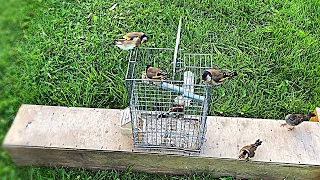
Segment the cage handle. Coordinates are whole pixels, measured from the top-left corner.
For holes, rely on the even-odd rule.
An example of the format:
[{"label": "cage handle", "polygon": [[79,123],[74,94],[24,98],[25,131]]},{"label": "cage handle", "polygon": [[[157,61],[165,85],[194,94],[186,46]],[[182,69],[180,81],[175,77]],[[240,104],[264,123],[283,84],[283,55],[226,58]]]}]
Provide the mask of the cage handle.
[{"label": "cage handle", "polygon": [[176,40],[176,43],[174,51],[173,64],[173,76],[172,78],[174,79],[176,72],[176,66],[178,53],[180,41],[181,30],[182,20],[182,16],[180,16],[180,18],[178,28]]}]

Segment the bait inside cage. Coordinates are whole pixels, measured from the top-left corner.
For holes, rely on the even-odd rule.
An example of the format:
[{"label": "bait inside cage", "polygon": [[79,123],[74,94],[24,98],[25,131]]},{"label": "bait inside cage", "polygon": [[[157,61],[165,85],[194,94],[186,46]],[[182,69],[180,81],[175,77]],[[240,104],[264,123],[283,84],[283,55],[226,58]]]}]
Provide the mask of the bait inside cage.
[{"label": "bait inside cage", "polygon": [[[208,54],[185,54],[181,55],[181,50],[165,48],[138,48],[131,51],[126,78],[126,84],[130,106],[130,111],[133,140],[135,148],[166,149],[200,152],[205,138],[207,113],[209,104],[210,95],[209,93],[210,87],[201,81],[201,76],[205,69],[210,68],[212,64],[212,56]],[[169,77],[162,79],[149,79],[145,76],[147,65],[159,68],[163,71],[168,73]]]}]

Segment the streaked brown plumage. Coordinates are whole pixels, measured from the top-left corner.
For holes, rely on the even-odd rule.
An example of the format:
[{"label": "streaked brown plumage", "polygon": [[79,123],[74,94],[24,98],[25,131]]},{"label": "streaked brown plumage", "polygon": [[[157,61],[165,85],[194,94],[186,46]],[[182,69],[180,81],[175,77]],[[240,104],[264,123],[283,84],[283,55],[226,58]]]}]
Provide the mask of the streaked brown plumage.
[{"label": "streaked brown plumage", "polygon": [[146,72],[147,78],[152,79],[164,79],[168,74],[162,71],[161,69],[150,66],[152,65],[147,65],[146,70]]},{"label": "streaked brown plumage", "polygon": [[258,149],[256,148],[262,144],[262,142],[259,138],[254,144],[251,144],[243,147],[240,151],[239,159],[246,159],[244,160],[249,161],[249,158],[253,158],[255,154],[255,151]]},{"label": "streaked brown plumage", "polygon": [[234,76],[237,76],[237,73],[235,72],[224,72],[218,69],[212,68],[211,69],[207,69],[202,75],[202,80],[211,85],[221,85],[225,80]]},{"label": "streaked brown plumage", "polygon": [[288,114],[285,119],[286,119],[286,123],[282,124],[281,123],[281,127],[288,126],[288,130],[290,131],[294,129],[294,127],[300,124],[304,121],[309,121],[311,117],[317,116],[316,115],[312,113],[310,114],[305,115],[303,114]]}]

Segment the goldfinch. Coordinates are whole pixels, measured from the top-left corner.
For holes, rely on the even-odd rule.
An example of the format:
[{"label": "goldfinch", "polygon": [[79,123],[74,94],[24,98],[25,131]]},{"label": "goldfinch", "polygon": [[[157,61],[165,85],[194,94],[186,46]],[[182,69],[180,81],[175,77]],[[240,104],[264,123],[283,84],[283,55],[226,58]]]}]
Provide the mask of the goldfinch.
[{"label": "goldfinch", "polygon": [[184,106],[182,105],[174,105],[173,107],[169,108],[170,109],[166,112],[158,115],[157,118],[167,118],[171,116],[171,117],[173,116],[175,118],[181,118],[182,116],[182,114],[181,114],[184,110]]},{"label": "goldfinch", "polygon": [[118,40],[114,40],[113,45],[114,45],[124,50],[131,50],[140,45],[140,41],[139,37],[135,37],[131,40],[120,39]]},{"label": "goldfinch", "polygon": [[164,79],[167,75],[168,77],[168,73],[163,72],[161,69],[150,66],[152,65],[147,65],[146,70],[146,74],[147,78],[152,79]]},{"label": "goldfinch", "polygon": [[130,32],[132,33],[128,33],[122,37],[127,40],[133,40],[133,38],[137,37],[141,40],[141,44],[145,43],[148,39],[148,38],[144,32]]},{"label": "goldfinch", "polygon": [[249,158],[253,158],[255,154],[255,151],[258,149],[256,148],[262,144],[262,142],[259,138],[254,144],[251,144],[243,147],[240,151],[239,159],[246,159],[244,160],[249,161]]},{"label": "goldfinch", "polygon": [[292,131],[294,128],[296,126],[300,124],[304,121],[309,121],[311,117],[317,116],[316,115],[312,113],[307,115],[299,114],[288,114],[285,119],[286,119],[286,123],[282,124],[281,123],[281,127],[288,126],[288,131]]},{"label": "goldfinch", "polygon": [[184,105],[182,105],[176,104],[178,105],[174,105],[172,108],[168,109],[172,112],[178,112],[174,114],[174,117],[177,118],[181,118],[183,114],[181,113],[183,113],[185,108],[184,109]]},{"label": "goldfinch", "polygon": [[237,72],[222,72],[221,70],[213,68],[209,69],[207,69],[202,75],[202,81],[203,81],[211,85],[221,85],[225,80],[234,76],[237,76]]}]

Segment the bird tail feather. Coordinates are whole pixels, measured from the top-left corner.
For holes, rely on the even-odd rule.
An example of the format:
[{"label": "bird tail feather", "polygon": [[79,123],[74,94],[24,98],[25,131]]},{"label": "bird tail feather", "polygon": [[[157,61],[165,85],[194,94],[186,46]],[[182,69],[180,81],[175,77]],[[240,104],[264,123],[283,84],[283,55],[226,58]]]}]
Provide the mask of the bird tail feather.
[{"label": "bird tail feather", "polygon": [[262,142],[259,138],[253,145],[254,148],[256,148],[262,144]]},{"label": "bird tail feather", "polygon": [[238,72],[228,72],[224,73],[225,78],[226,77],[231,77],[239,75],[236,73]]},{"label": "bird tail feather", "polygon": [[305,119],[303,120],[305,121],[309,121],[311,117],[315,117],[316,115],[313,113],[309,113],[311,114],[307,114]]},{"label": "bird tail feather", "polygon": [[166,78],[170,77],[169,76],[169,73],[163,72],[162,72],[159,74]]}]

